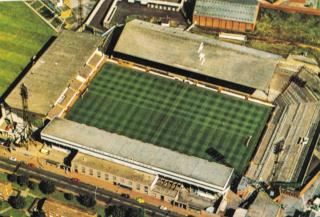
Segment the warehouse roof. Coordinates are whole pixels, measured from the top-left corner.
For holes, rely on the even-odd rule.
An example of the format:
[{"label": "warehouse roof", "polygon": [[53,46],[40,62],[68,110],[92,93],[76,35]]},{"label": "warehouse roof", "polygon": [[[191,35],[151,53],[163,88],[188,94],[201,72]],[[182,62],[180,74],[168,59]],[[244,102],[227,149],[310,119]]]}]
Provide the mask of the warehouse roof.
[{"label": "warehouse roof", "polygon": [[22,109],[22,106],[20,92],[20,87],[22,83],[27,87],[29,97],[28,102],[30,112],[42,115],[46,115],[52,106],[59,97],[63,91],[77,74],[80,69],[91,55],[97,48],[100,42],[99,37],[84,33],[80,33],[69,31],[63,31],[30,70],[8,96],[4,101],[11,107],[17,109]]},{"label": "warehouse roof", "polygon": [[[211,77],[253,88],[255,89],[266,90],[272,77],[274,71],[280,57],[276,55],[237,45],[220,41],[188,32],[168,27],[158,25],[137,20],[134,20],[126,24],[126,25],[114,49],[115,52],[174,67]],[[205,55],[203,64],[199,59],[199,49],[201,44],[203,44],[203,48],[201,52]]]},{"label": "warehouse roof", "polygon": [[249,23],[255,23],[257,17],[258,11],[258,0],[196,0],[195,8],[194,11],[194,15],[199,16],[213,17],[215,18],[235,21]]},{"label": "warehouse roof", "polygon": [[233,173],[233,169],[218,163],[212,162],[195,157],[189,156],[164,148],[143,142],[113,133],[101,130],[100,129],[64,119],[55,119],[49,123],[41,133],[42,139],[55,142],[59,144],[76,148],[80,148],[88,150],[92,152],[99,151],[109,155],[116,159],[126,162],[130,162],[136,165],[144,165],[148,168],[152,167],[153,172],[155,170],[159,171],[163,170],[171,172],[173,174],[189,178],[225,189]]}]

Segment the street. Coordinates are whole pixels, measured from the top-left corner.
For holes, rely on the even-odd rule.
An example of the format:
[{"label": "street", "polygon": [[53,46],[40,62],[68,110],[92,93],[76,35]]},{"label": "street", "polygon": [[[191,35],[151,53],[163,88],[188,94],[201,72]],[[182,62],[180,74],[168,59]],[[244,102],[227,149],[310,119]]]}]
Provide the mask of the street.
[{"label": "street", "polygon": [[109,205],[110,204],[118,205],[127,206],[138,208],[144,208],[147,213],[153,216],[158,217],[165,216],[180,217],[184,215],[182,215],[168,211],[161,210],[157,207],[153,206],[149,204],[139,204],[136,200],[124,198],[117,194],[106,190],[102,189],[96,187],[82,182],[76,183],[72,182],[70,178],[58,175],[38,168],[31,168],[23,163],[11,161],[7,159],[0,156],[0,167],[6,170],[18,173],[22,173],[28,175],[32,178],[38,180],[42,180],[44,179],[52,181],[57,187],[78,193],[89,193],[94,195],[97,200],[104,202]]}]

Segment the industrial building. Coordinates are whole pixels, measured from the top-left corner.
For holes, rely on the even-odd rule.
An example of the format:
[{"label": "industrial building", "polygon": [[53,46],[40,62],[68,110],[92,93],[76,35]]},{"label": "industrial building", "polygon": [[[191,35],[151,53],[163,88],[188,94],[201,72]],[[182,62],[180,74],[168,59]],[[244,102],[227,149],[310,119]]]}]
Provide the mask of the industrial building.
[{"label": "industrial building", "polygon": [[193,22],[197,25],[206,27],[232,31],[239,32],[253,31],[255,29],[256,21],[258,16],[259,8],[259,2],[256,0],[196,0],[196,2],[193,14]]}]

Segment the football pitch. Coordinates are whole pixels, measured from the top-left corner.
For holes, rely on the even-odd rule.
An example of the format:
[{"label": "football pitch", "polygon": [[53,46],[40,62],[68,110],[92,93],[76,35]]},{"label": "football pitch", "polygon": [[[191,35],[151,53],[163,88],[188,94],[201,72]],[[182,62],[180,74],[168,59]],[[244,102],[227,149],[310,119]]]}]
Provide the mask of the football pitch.
[{"label": "football pitch", "polygon": [[30,61],[33,56],[35,55],[54,33],[54,32],[47,24],[22,2],[0,2],[0,97],[8,87],[16,78]]},{"label": "football pitch", "polygon": [[209,160],[224,163],[235,168],[238,173],[242,173],[246,166],[258,142],[271,110],[269,107],[247,101],[183,83],[112,64],[107,63],[92,82],[83,98],[78,100],[67,116],[68,119],[82,123],[142,141],[171,149],[179,152]]}]

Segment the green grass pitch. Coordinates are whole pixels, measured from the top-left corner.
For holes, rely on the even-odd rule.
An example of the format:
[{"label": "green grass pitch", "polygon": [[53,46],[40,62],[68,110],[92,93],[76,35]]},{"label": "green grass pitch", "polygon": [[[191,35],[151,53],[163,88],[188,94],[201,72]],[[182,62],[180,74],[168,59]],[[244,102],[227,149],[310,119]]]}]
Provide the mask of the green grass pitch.
[{"label": "green grass pitch", "polygon": [[47,24],[22,2],[1,2],[0,5],[0,97],[8,87],[15,79],[18,75],[30,61],[33,56],[37,53],[54,32]]},{"label": "green grass pitch", "polygon": [[[271,108],[190,85],[116,65],[108,62],[93,81],[83,99],[79,99],[67,116],[68,119],[140,140],[211,161],[217,161],[234,167],[238,173],[243,172],[257,144],[271,110]],[[247,147],[246,142],[250,136],[253,136]]]}]

